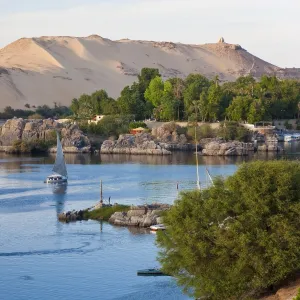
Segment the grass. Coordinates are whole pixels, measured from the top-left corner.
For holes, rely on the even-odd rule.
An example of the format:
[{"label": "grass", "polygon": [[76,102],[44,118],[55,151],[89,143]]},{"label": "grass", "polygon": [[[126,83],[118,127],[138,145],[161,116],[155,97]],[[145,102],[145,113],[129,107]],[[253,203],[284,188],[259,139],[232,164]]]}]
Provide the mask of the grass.
[{"label": "grass", "polygon": [[113,214],[116,212],[126,212],[130,210],[130,206],[126,205],[115,205],[111,206],[107,206],[97,209],[90,211],[85,211],[84,214],[84,219],[101,220],[108,221],[112,214]]}]

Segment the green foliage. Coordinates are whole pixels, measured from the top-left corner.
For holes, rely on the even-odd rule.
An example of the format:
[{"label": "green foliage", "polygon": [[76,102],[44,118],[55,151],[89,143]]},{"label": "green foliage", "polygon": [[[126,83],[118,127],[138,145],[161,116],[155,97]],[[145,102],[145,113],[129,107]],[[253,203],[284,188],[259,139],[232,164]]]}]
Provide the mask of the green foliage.
[{"label": "green foliage", "polygon": [[208,124],[205,124],[198,126],[195,128],[195,126],[192,126],[188,127],[187,135],[191,140],[195,140],[195,131],[196,129],[196,135],[198,143],[201,139],[206,138],[212,138],[216,137],[217,132]]},{"label": "green foliage", "polygon": [[160,76],[158,76],[151,80],[151,81],[147,89],[146,90],[144,95],[146,100],[150,102],[154,107],[158,107],[161,103],[163,97],[164,91],[164,84]]},{"label": "green foliage", "polygon": [[13,141],[12,146],[12,152],[15,153],[23,153],[42,152],[47,152],[50,147],[55,145],[56,143],[56,137],[53,139],[51,138],[48,140],[35,139],[31,140],[17,140]]},{"label": "green foliage", "polygon": [[130,87],[128,86],[123,89],[120,96],[117,101],[117,104],[119,108],[121,116],[122,115],[127,115],[129,114],[134,115],[136,120],[141,120],[145,119],[146,115],[146,103],[144,99],[143,98],[143,94],[141,94],[139,84],[135,83]]},{"label": "green foliage", "polygon": [[35,113],[31,115],[27,118],[30,119],[43,119],[43,116],[37,113]]},{"label": "green foliage", "polygon": [[285,121],[284,125],[286,129],[291,130],[292,128],[292,124],[291,124],[287,121]]},{"label": "green foliage", "polygon": [[147,128],[147,124],[143,122],[130,122],[129,125],[129,129],[140,128],[138,127]]},{"label": "green foliage", "polygon": [[143,68],[140,75],[138,75],[138,84],[140,92],[143,96],[150,83],[152,79],[156,78],[161,76],[158,69],[152,68]]},{"label": "green foliage", "polygon": [[130,210],[130,206],[125,205],[121,205],[117,204],[117,205],[108,206],[104,206],[101,208],[90,211],[85,211],[84,214],[84,219],[102,220],[107,221],[108,221],[111,216],[112,215],[116,212],[126,212]]},{"label": "green foliage", "polygon": [[168,229],[164,232],[160,232],[157,237],[157,242],[160,249],[159,260],[162,265],[163,271],[176,277],[180,285],[184,287],[186,292],[191,291],[194,297],[203,297],[210,300],[229,299],[235,300],[242,299],[248,299],[256,293],[275,284],[279,284],[292,274],[300,269],[300,234],[299,230],[300,222],[300,166],[297,162],[281,161],[258,161],[241,165],[236,173],[225,180],[215,179],[214,186],[202,191],[194,191],[181,193],[180,197],[164,218],[164,223]]},{"label": "green foliage", "polygon": [[249,142],[250,140],[250,132],[244,127],[240,125],[236,122],[222,122],[216,134],[217,134],[218,137],[222,137],[226,140],[236,140],[244,142]]},{"label": "green foliage", "polygon": [[297,293],[296,297],[293,298],[293,300],[300,300],[300,289],[298,289],[298,293]]},{"label": "green foliage", "polygon": [[105,137],[114,136],[119,136],[119,135],[124,133],[128,133],[129,129],[129,124],[133,122],[134,117],[131,115],[109,115],[107,116],[106,116],[96,124],[94,123],[89,124],[85,121],[79,122],[79,126],[81,130],[85,133],[99,134],[105,136]]}]

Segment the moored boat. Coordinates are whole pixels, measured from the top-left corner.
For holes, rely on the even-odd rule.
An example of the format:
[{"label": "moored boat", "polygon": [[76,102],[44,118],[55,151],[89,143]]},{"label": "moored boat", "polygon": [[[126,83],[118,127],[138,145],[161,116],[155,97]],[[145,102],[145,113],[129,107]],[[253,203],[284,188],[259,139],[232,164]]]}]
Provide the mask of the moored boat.
[{"label": "moored boat", "polygon": [[150,230],[156,231],[161,230],[165,230],[166,228],[164,224],[158,224],[156,225],[152,225],[150,226]]},{"label": "moored boat", "polygon": [[145,269],[141,270],[138,270],[137,273],[138,276],[171,276],[169,275],[168,275],[162,272],[161,270],[157,269]]}]

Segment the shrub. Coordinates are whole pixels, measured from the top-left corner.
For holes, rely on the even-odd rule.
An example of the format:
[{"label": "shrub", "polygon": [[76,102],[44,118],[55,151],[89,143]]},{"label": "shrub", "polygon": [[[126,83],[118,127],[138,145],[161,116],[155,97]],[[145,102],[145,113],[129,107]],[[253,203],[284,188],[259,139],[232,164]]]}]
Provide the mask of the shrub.
[{"label": "shrub", "polygon": [[105,206],[101,208],[90,211],[85,211],[84,214],[84,218],[86,219],[101,220],[108,221],[111,215],[116,212],[127,212],[130,208],[130,206],[124,205],[115,205],[111,206]]},{"label": "shrub", "polygon": [[137,122],[130,122],[129,125],[129,129],[130,129],[139,128],[137,127],[147,128],[147,127],[146,123],[139,121],[135,121]]},{"label": "shrub", "polygon": [[222,122],[220,125],[219,129],[217,132],[217,136],[224,138],[226,140],[236,140],[244,142],[249,142],[251,138],[251,134],[250,131],[236,122]]},{"label": "shrub", "polygon": [[[196,128],[196,132],[197,140],[199,141],[204,138],[212,138],[216,137],[216,131],[208,124],[204,124],[200,126],[197,126]],[[192,127],[188,127],[187,134],[190,139],[194,140],[195,138],[195,127],[191,126]]]},{"label": "shrub", "polygon": [[285,121],[284,125],[287,130],[291,130],[292,128],[292,124],[291,124],[287,121]]},{"label": "shrub", "polygon": [[294,300],[300,300],[300,289],[298,289],[298,292],[295,298],[292,299]]},{"label": "shrub", "polygon": [[186,292],[190,291],[194,297],[214,300],[225,299],[247,299],[255,293],[281,283],[300,269],[300,170],[299,162],[279,161],[257,161],[241,165],[234,175],[226,179],[214,179],[214,185],[205,190],[184,192],[164,217],[164,223],[168,229],[164,232],[158,233],[157,242],[160,248],[159,260],[162,265],[163,271],[176,277],[180,285],[184,287]]},{"label": "shrub", "polygon": [[128,133],[129,129],[129,125],[132,121],[133,116],[129,115],[127,116],[125,115],[110,115],[106,116],[96,124],[94,123],[88,124],[87,121],[83,121],[79,123],[79,126],[82,131],[86,133],[89,133],[102,135],[107,137],[112,136],[119,136],[119,135],[124,133]]},{"label": "shrub", "polygon": [[44,119],[44,118],[41,114],[35,113],[31,115],[27,118],[30,119]]}]

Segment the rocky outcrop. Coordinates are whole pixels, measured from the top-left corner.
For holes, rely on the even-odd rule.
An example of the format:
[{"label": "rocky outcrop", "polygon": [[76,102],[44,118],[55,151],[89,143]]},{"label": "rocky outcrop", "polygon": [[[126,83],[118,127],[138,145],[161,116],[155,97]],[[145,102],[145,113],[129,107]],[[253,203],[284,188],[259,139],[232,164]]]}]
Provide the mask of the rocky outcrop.
[{"label": "rocky outcrop", "polygon": [[215,140],[208,143],[204,145],[204,150],[203,148],[202,153],[203,155],[212,156],[242,156],[250,154],[248,153],[254,151],[254,147],[252,143],[244,143],[236,141],[233,141],[227,142],[222,139],[215,139]]},{"label": "rocky outcrop", "polygon": [[194,144],[188,143],[187,136],[183,133],[184,131],[185,130],[174,122],[170,122],[162,125],[163,126],[156,127],[152,129],[152,136],[157,140],[159,145],[164,149],[168,150],[169,151],[194,151],[196,146]]},{"label": "rocky outcrop", "polygon": [[75,210],[71,211],[65,212],[58,214],[58,220],[61,222],[72,222],[84,220],[84,211],[82,210],[76,211]]},{"label": "rocky outcrop", "polygon": [[127,212],[116,212],[110,217],[109,222],[114,225],[125,226],[132,226],[147,227],[158,224],[162,222],[162,218],[160,216],[163,211],[169,210],[171,206],[167,204],[152,204],[154,205],[136,206],[132,206],[130,210],[126,213]]},{"label": "rocky outcrop", "polygon": [[[55,131],[61,132],[63,149],[65,153],[72,152],[72,153],[85,152],[90,152],[91,145],[89,140],[78,127],[77,125],[73,124],[59,123],[52,119],[36,120],[27,120],[14,118],[6,121],[0,128],[0,151],[8,152],[12,150],[15,141],[23,141],[27,143],[35,141],[54,141],[55,145],[56,137]],[[56,152],[56,147],[54,147],[49,150],[51,152]]]},{"label": "rocky outcrop", "polygon": [[120,135],[117,141],[107,140],[103,142],[100,152],[107,154],[139,154],[160,155],[167,155],[171,154],[171,152],[161,147],[154,139],[150,134],[146,133],[142,133],[136,135],[128,134]]}]

